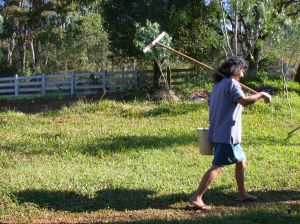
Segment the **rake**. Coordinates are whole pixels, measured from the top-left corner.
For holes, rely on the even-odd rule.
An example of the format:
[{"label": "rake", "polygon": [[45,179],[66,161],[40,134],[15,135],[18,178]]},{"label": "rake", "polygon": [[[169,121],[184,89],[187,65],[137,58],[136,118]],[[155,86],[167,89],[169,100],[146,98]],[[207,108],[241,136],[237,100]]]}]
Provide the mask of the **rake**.
[{"label": "rake", "polygon": [[[143,52],[146,53],[151,50],[151,49],[157,45],[169,50],[176,54],[181,56],[203,67],[209,70],[214,72],[220,76],[222,77],[226,77],[224,75],[212,67],[191,57],[170,47],[163,44],[159,42],[166,34],[166,32],[163,32],[156,37],[152,42],[143,49]],[[239,82],[242,88],[252,93],[252,94],[256,94],[259,93],[249,87]]]}]

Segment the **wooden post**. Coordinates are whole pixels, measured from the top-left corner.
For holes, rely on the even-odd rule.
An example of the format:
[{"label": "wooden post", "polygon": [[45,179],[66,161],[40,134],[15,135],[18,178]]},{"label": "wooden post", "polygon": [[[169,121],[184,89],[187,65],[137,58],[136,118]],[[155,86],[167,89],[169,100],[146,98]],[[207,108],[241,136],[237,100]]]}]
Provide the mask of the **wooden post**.
[{"label": "wooden post", "polygon": [[167,83],[168,89],[171,89],[171,71],[170,66],[167,66]]},{"label": "wooden post", "polygon": [[[122,74],[122,81],[125,77],[125,73],[124,73],[126,69],[126,64],[123,63],[122,67],[122,71],[121,76]],[[120,88],[123,92],[124,88],[124,87],[120,87]],[[126,83],[127,85],[127,82]]]},{"label": "wooden post", "polygon": [[153,70],[153,87],[156,89],[158,89],[160,85],[160,81],[159,79],[161,74],[160,71],[159,64],[158,64],[159,62],[155,60],[154,59]]},{"label": "wooden post", "polygon": [[46,79],[45,74],[42,74],[42,90],[41,91],[43,96],[47,95],[46,94]]},{"label": "wooden post", "polygon": [[134,57],[133,62],[133,70],[136,70],[136,59]]},{"label": "wooden post", "polygon": [[138,74],[137,70],[135,70],[134,73],[134,88],[137,89],[138,87],[138,76],[137,78]]},{"label": "wooden post", "polygon": [[102,74],[102,82],[103,90],[105,93],[106,89],[106,81],[107,71],[104,71]]},{"label": "wooden post", "polygon": [[74,95],[74,86],[75,74],[71,74],[71,78],[70,83],[71,81],[70,85],[71,83],[71,95]]},{"label": "wooden post", "polygon": [[19,96],[19,81],[18,76],[16,73],[14,82],[15,92],[15,96]]}]

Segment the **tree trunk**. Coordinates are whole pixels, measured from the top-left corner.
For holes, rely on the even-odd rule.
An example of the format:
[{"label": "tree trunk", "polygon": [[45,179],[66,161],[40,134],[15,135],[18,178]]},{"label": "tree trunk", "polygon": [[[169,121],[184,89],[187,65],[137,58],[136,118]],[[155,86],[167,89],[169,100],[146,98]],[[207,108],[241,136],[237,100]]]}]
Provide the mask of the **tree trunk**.
[{"label": "tree trunk", "polygon": [[9,42],[8,50],[7,55],[7,65],[10,66],[12,65],[12,58],[13,52],[13,48],[12,44],[13,46],[12,42],[13,42],[12,38],[9,38],[8,42]]},{"label": "tree trunk", "polygon": [[32,68],[34,72],[36,68],[36,60],[34,46],[33,42],[33,38],[31,38],[30,41],[29,46],[30,44],[30,49],[32,61]]},{"label": "tree trunk", "polygon": [[26,70],[26,52],[25,35],[23,34],[21,34],[18,41],[19,48],[20,64],[20,74],[24,74]]},{"label": "tree trunk", "polygon": [[40,41],[40,40],[37,39],[34,43],[35,47],[34,46],[35,52],[35,59],[36,57],[35,62],[37,64],[39,60],[40,60],[42,55],[41,56],[42,50],[42,45]]},{"label": "tree trunk", "polygon": [[11,38],[8,38],[8,47],[7,58],[7,62],[8,66],[11,66],[12,65],[12,61],[13,51],[15,47],[15,33],[14,33]]},{"label": "tree trunk", "polygon": [[259,67],[259,63],[261,55],[261,48],[257,46],[256,46],[253,51],[253,54],[250,54],[249,57],[250,61],[248,71],[249,71],[249,75],[254,76],[258,75],[257,74],[257,71]]},{"label": "tree trunk", "polygon": [[300,63],[299,63],[297,71],[295,76],[294,81],[298,82],[300,85]]},{"label": "tree trunk", "polygon": [[[233,53],[233,52],[230,44],[228,35],[226,25],[225,19],[225,15],[224,8],[222,0],[219,1],[222,12],[222,16],[223,26],[225,28],[222,28],[223,35],[228,48],[231,54],[232,57]],[[226,55],[227,55],[227,51],[225,50]]]},{"label": "tree trunk", "polygon": [[235,13],[235,22],[234,37],[234,55],[237,56],[238,54],[238,0],[236,0]]}]

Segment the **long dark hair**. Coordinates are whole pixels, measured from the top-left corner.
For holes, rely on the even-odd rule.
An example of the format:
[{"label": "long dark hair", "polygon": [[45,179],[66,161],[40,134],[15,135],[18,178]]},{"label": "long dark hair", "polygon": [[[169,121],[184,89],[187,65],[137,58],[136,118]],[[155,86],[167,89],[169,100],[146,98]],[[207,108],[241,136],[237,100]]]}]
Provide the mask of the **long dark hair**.
[{"label": "long dark hair", "polygon": [[[246,70],[248,66],[246,62],[242,57],[238,56],[232,56],[225,60],[223,64],[216,70],[226,77],[230,77],[235,73],[242,70]],[[224,78],[221,76],[216,72],[213,74],[213,78],[215,82],[218,82],[222,80]]]}]

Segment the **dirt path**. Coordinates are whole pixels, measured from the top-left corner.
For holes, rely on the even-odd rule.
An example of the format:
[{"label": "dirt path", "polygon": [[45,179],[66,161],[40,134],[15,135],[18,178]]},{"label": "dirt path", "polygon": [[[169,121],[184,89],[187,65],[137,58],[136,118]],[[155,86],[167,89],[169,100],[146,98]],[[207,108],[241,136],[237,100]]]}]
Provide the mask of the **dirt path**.
[{"label": "dirt path", "polygon": [[223,218],[229,222],[233,216],[240,217],[246,222],[249,214],[252,219],[253,214],[257,214],[258,210],[262,212],[260,213],[267,219],[274,216],[275,213],[267,214],[269,213],[263,214],[269,209],[276,211],[284,206],[284,213],[287,216],[293,213],[298,214],[300,204],[300,200],[293,201],[283,202],[277,203],[240,203],[233,205],[214,206],[212,210],[208,212],[189,210],[185,208],[186,204],[175,208],[159,209],[132,210],[130,211],[120,211],[104,210],[88,213],[50,212],[45,212],[41,214],[30,217],[32,218],[11,217],[0,224],[24,223],[47,224],[60,224],[64,223],[69,224],[82,224],[95,223],[99,224],[106,223],[112,223],[116,224],[127,223],[147,223],[154,224],[158,222],[163,223],[170,224],[176,221],[179,223],[198,223],[202,222],[207,223],[213,223],[214,219],[218,223],[223,223]]}]

